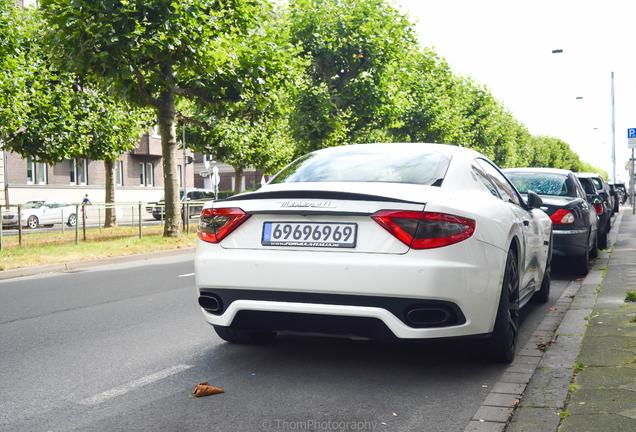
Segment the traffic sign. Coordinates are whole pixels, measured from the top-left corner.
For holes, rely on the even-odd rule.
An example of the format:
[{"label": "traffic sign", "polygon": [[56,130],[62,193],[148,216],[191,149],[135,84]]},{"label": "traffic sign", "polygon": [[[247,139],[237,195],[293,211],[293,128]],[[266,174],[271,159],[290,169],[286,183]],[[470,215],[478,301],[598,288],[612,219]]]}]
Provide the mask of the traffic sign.
[{"label": "traffic sign", "polygon": [[629,128],[627,132],[628,142],[628,148],[636,148],[636,128]]}]

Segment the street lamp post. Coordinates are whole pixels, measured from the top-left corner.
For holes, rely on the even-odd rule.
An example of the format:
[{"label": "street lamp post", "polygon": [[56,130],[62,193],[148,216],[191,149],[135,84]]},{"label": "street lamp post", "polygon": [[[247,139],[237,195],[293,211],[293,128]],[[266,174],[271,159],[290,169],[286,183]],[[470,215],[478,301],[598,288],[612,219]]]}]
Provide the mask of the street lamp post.
[{"label": "street lamp post", "polygon": [[[611,122],[612,134],[612,177],[613,183],[616,183],[616,164],[615,141],[615,107],[614,84],[614,73],[612,70],[611,75],[611,102],[612,118]],[[633,160],[633,153],[632,158]]]}]

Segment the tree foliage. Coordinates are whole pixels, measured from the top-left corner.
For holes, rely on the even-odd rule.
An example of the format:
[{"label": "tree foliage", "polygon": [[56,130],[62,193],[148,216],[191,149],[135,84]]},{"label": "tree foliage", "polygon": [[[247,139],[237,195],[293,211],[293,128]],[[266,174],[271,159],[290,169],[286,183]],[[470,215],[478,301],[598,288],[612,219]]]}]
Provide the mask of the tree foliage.
[{"label": "tree foliage", "polygon": [[245,81],[241,77],[251,37],[257,37],[262,28],[259,24],[272,10],[268,2],[252,0],[153,0],[43,0],[42,4],[51,28],[50,37],[58,59],[74,71],[89,75],[115,89],[129,101],[152,108],[156,111],[161,135],[166,206],[164,235],[172,236],[180,234],[178,187],[176,169],[176,126],[177,106],[183,97],[222,109],[226,104],[240,101],[246,92],[257,94],[267,90],[267,68],[258,67],[257,61],[253,61],[254,68],[250,70],[252,79]]}]

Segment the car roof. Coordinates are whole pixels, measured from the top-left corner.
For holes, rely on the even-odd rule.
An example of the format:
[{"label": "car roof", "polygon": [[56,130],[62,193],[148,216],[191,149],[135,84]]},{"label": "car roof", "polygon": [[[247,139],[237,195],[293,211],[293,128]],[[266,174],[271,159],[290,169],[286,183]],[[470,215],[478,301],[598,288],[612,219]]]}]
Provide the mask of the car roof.
[{"label": "car roof", "polygon": [[582,173],[576,173],[577,178],[578,177],[587,178],[602,178],[599,174],[593,173],[586,172]]},{"label": "car roof", "polygon": [[369,149],[373,148],[389,152],[393,152],[401,150],[410,151],[419,150],[423,151],[428,150],[433,150],[449,156],[463,155],[461,156],[486,157],[475,150],[453,144],[423,143],[366,143],[364,144],[351,144],[331,147],[315,151],[314,153],[344,153],[354,151],[357,149]]},{"label": "car roof", "polygon": [[524,168],[506,168],[501,171],[508,172],[516,172],[539,173],[544,173],[555,174],[566,175],[573,174],[572,171],[563,169],[551,168],[544,168],[536,167],[538,168],[530,167]]}]

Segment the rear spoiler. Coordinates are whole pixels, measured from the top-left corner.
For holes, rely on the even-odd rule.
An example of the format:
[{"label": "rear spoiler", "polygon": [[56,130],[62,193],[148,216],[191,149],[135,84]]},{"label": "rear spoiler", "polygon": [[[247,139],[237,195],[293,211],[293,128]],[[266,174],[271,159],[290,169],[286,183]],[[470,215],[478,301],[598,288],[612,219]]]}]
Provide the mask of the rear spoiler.
[{"label": "rear spoiler", "polygon": [[390,202],[414,204],[424,205],[426,203],[415,201],[411,201],[383,196],[347,192],[329,191],[302,190],[292,190],[288,191],[270,191],[246,193],[215,201],[218,202],[224,202],[263,199],[323,199],[362,201],[369,201]]}]

